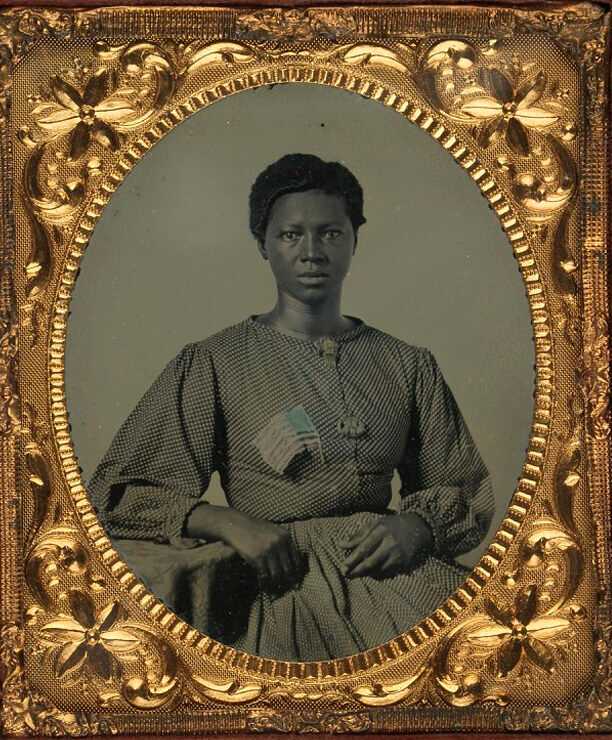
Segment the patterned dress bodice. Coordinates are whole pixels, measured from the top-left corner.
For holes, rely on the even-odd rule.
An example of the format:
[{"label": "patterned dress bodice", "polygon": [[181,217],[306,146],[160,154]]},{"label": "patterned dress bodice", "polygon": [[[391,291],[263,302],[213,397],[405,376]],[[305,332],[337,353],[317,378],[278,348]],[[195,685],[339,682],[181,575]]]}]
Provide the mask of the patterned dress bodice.
[{"label": "patterned dress bodice", "polygon": [[[218,463],[229,504],[251,515],[274,521],[286,521],[361,511],[384,511],[391,499],[390,482],[406,448],[415,400],[416,347],[402,359],[397,346],[385,341],[385,336],[361,324],[337,339],[325,343],[305,340],[286,335],[250,318],[236,330],[239,336],[226,336],[210,349],[218,390],[218,414],[223,421],[220,425]],[[259,433],[276,416],[294,407],[302,407],[311,420],[319,440],[319,447],[297,455],[284,473],[277,472],[266,462],[255,442]],[[240,361],[236,362],[234,344],[240,345]]]},{"label": "patterned dress bodice", "polygon": [[[185,518],[205,494],[213,471],[218,471],[230,505],[254,517],[285,523],[365,512],[385,512],[391,499],[391,480],[396,469],[401,479],[401,511],[413,511],[426,520],[433,531],[437,551],[447,557],[477,546],[487,529],[493,509],[490,479],[452,395],[430,351],[406,343],[361,322],[348,332],[317,342],[290,336],[251,317],[206,339],[186,346],[165,368],[123,424],[89,483],[89,493],[110,536],[167,541],[182,537]],[[310,424],[319,446],[298,454],[285,470],[276,470],[256,442],[276,417],[297,408]]]}]

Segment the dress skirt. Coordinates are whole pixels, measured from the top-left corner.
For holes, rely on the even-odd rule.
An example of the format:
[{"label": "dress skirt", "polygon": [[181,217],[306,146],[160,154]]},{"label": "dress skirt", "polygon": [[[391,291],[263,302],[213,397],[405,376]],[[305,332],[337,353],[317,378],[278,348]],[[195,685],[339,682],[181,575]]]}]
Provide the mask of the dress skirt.
[{"label": "dress skirt", "polygon": [[228,545],[216,543],[181,546],[129,540],[116,541],[117,548],[150,589],[180,616],[201,632],[243,651],[264,657],[292,661],[308,661],[332,659],[357,653],[389,641],[433,612],[465,579],[470,570],[432,556],[424,558],[410,571],[379,579],[369,576],[346,578],[343,564],[348,551],[341,545],[363,527],[372,524],[381,514],[363,512],[347,516],[319,518],[286,524],[306,564],[302,579],[281,594],[259,590],[255,573]]}]

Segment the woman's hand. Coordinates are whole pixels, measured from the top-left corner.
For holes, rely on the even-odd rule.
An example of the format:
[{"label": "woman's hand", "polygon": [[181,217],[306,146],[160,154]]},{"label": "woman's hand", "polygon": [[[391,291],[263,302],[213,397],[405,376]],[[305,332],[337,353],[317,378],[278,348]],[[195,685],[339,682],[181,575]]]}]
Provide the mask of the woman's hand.
[{"label": "woman's hand", "polygon": [[241,521],[236,522],[228,535],[227,542],[256,570],[261,587],[271,591],[283,591],[295,584],[301,577],[303,573],[302,557],[294,545],[291,536],[287,530],[271,522],[244,517]]},{"label": "woman's hand", "polygon": [[202,504],[193,510],[186,523],[187,534],[205,539],[213,538],[221,540],[230,546],[248,563],[256,570],[261,589],[278,592],[286,590],[300,580],[303,574],[303,560],[287,530],[277,524],[264,520],[252,518],[232,508]]},{"label": "woman's hand", "polygon": [[430,550],[433,544],[433,536],[429,525],[418,515],[411,513],[386,516],[363,528],[344,545],[352,551],[345,561],[345,572],[347,577],[370,576],[381,578],[409,568],[413,563],[420,552]]}]

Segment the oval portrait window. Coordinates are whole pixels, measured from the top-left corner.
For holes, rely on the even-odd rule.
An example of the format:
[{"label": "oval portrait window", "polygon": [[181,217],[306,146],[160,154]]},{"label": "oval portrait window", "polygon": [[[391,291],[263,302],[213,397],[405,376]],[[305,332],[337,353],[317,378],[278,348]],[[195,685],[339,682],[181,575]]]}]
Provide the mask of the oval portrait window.
[{"label": "oval portrait window", "polygon": [[291,661],[335,659],[370,649],[404,633],[440,606],[464,581],[503,517],[521,471],[531,423],[534,355],[526,294],[509,242],[475,184],[436,141],[392,111],[349,92],[313,85],[286,84],[239,93],[186,120],[144,157],[110,201],[90,241],[72,301],[66,362],[66,383],[74,443],[91,501],[118,552],[157,597],[200,632],[250,654]]}]

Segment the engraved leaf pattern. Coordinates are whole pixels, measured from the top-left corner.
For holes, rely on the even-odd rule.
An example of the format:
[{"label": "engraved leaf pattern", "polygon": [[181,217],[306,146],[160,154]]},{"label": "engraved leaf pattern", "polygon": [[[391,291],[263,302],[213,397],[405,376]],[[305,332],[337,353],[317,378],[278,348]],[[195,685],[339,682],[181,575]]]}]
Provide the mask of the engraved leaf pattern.
[{"label": "engraved leaf pattern", "polygon": [[352,694],[359,702],[367,706],[387,706],[392,705],[404,700],[412,694],[413,701],[418,701],[420,698],[420,693],[414,691],[414,685],[426,670],[425,664],[409,678],[399,683],[393,684],[383,684],[377,683],[370,685],[359,686],[353,689]]},{"label": "engraved leaf pattern", "polygon": [[108,97],[96,106],[97,117],[105,122],[109,122],[120,121],[132,115],[136,112],[134,107],[129,103],[123,95],[116,94]]},{"label": "engraved leaf pattern", "polygon": [[[553,502],[560,519],[568,528],[573,528],[573,514],[572,510],[573,496],[582,478],[579,471],[582,459],[582,454],[580,446],[576,445],[569,448],[565,455],[561,457],[556,470]],[[577,290],[576,280],[574,274],[578,267],[566,245],[567,216],[564,214],[556,232],[553,246],[556,268],[554,275],[557,284],[566,295],[574,295]]]},{"label": "engraved leaf pattern", "polygon": [[247,47],[241,44],[230,42],[216,42],[207,45],[196,51],[191,57],[185,71],[186,74],[191,74],[208,65],[222,63],[245,63],[253,60],[255,57],[254,53]]},{"label": "engraved leaf pattern", "polygon": [[477,97],[464,104],[461,108],[462,111],[475,118],[482,119],[488,119],[496,117],[501,113],[502,105],[495,99],[491,97]]},{"label": "engraved leaf pattern", "polygon": [[92,599],[87,593],[76,590],[70,590],[68,597],[72,613],[77,622],[81,624],[85,628],[91,628],[95,623],[95,618],[94,605]]},{"label": "engraved leaf pattern", "polygon": [[120,141],[118,136],[110,126],[101,121],[97,121],[92,130],[93,136],[100,144],[114,151],[118,149],[120,145]]},{"label": "engraved leaf pattern", "polygon": [[505,129],[503,120],[496,118],[491,119],[478,129],[478,132],[476,137],[480,145],[486,148],[496,141],[504,132]]},{"label": "engraved leaf pattern", "polygon": [[468,635],[467,641],[487,647],[497,647],[505,636],[507,636],[511,632],[510,628],[498,624],[492,623],[473,632]]},{"label": "engraved leaf pattern", "polygon": [[117,620],[120,613],[120,607],[118,602],[111,602],[99,613],[100,630],[108,630]]},{"label": "engraved leaf pattern", "polygon": [[515,609],[516,619],[523,624],[528,624],[534,617],[537,607],[537,590],[535,586],[531,585],[520,594],[517,600]]},{"label": "engraved leaf pattern", "polygon": [[47,609],[50,605],[50,600],[44,585],[42,578],[42,570],[44,563],[44,555],[31,555],[26,560],[24,576],[29,589],[32,593],[38,603],[41,607]]},{"label": "engraved leaf pattern", "polygon": [[36,533],[43,523],[48,512],[49,502],[51,494],[51,479],[49,469],[42,453],[36,445],[30,444],[26,450],[25,458],[29,476],[29,480],[34,500],[34,514],[32,524],[32,536]]},{"label": "engraved leaf pattern", "polygon": [[476,58],[476,54],[474,48],[462,41],[456,40],[450,40],[437,43],[431,48],[427,54],[425,63],[428,68],[435,68],[447,66],[456,66],[461,69],[468,69],[473,66]]},{"label": "engraved leaf pattern", "polygon": [[77,112],[53,103],[44,103],[34,108],[32,114],[38,125],[42,130],[51,134],[62,135],[72,130],[79,119]]},{"label": "engraved leaf pattern", "polygon": [[551,617],[541,617],[532,621],[529,626],[529,632],[540,640],[545,640],[557,636],[568,628],[569,624],[567,619],[560,617],[549,616]]},{"label": "engraved leaf pattern", "polygon": [[248,702],[258,698],[264,688],[259,684],[246,684],[242,685],[237,682],[233,681],[223,684],[216,684],[196,675],[192,677],[193,683],[199,694],[206,698],[213,699],[227,703],[238,704]]},{"label": "engraved leaf pattern", "polygon": [[531,639],[524,642],[525,655],[530,661],[550,674],[554,671],[554,655],[548,646],[543,641]]},{"label": "engraved leaf pattern", "polygon": [[482,68],[479,73],[480,80],[484,89],[490,91],[492,95],[484,96],[480,95],[467,100],[460,108],[461,112],[478,121],[488,121],[475,137],[483,147],[489,146],[501,136],[505,135],[506,142],[515,154],[524,157],[529,155],[530,148],[527,130],[532,129],[540,130],[548,128],[559,120],[559,116],[553,110],[534,106],[541,98],[548,82],[543,72],[538,73],[526,81],[515,91],[507,75],[494,68]]},{"label": "engraved leaf pattern", "polygon": [[513,89],[511,84],[507,77],[500,71],[494,68],[483,68],[481,77],[486,87],[492,88],[494,95],[501,104],[508,103],[513,100],[514,94]]},{"label": "engraved leaf pattern", "polygon": [[107,70],[103,68],[101,68],[94,73],[87,83],[83,95],[83,103],[96,107],[104,98],[109,78]]},{"label": "engraved leaf pattern", "polygon": [[73,589],[68,594],[71,616],[49,622],[41,628],[41,636],[44,642],[63,645],[57,653],[55,661],[55,673],[58,678],[81,669],[85,665],[89,666],[96,675],[104,680],[108,680],[114,675],[120,675],[121,667],[114,655],[130,654],[141,646],[141,640],[129,631],[117,626],[121,611],[120,605],[113,601],[97,613],[92,599],[86,592]]},{"label": "engraved leaf pattern", "polygon": [[55,672],[57,677],[60,678],[67,674],[80,668],[85,660],[87,652],[84,642],[80,641],[67,643],[58,654],[55,664]]},{"label": "engraved leaf pattern", "polygon": [[84,631],[83,625],[79,622],[68,618],[60,620],[54,621],[48,623],[44,626],[43,631],[46,635],[52,639],[65,640],[77,640],[80,638]]},{"label": "engraved leaf pattern", "polygon": [[527,156],[529,153],[529,145],[528,136],[522,124],[522,121],[517,118],[511,118],[507,121],[506,128],[506,141],[516,154],[523,156]]},{"label": "engraved leaf pattern", "polygon": [[556,122],[560,117],[549,111],[542,108],[531,107],[523,110],[517,109],[515,120],[518,120],[526,126],[530,128],[545,128],[550,126]]},{"label": "engraved leaf pattern", "polygon": [[516,94],[517,110],[523,110],[530,107],[535,103],[539,101],[546,87],[547,81],[546,74],[540,70],[535,76],[528,80],[519,87]]},{"label": "engraved leaf pattern", "polygon": [[90,129],[88,125],[83,122],[79,122],[72,134],[71,138],[69,159],[72,161],[78,160],[85,152],[89,146],[91,138]]},{"label": "engraved leaf pattern", "polygon": [[51,91],[58,104],[71,110],[77,113],[83,102],[81,96],[73,86],[66,82],[58,76],[54,76],[50,83]]},{"label": "engraved leaf pattern", "polygon": [[38,127],[49,136],[54,137],[70,134],[69,149],[69,160],[78,161],[89,148],[93,139],[103,146],[112,150],[117,150],[121,142],[118,134],[111,125],[124,124],[137,114],[136,108],[125,98],[123,93],[116,90],[107,95],[108,89],[113,81],[107,69],[99,68],[88,80],[82,95],[74,86],[56,75],[51,82],[51,91],[56,102],[45,102],[33,108],[32,115]]},{"label": "engraved leaf pattern", "polygon": [[497,654],[497,676],[501,678],[506,677],[517,665],[521,657],[522,649],[522,644],[520,640],[515,638],[510,638],[503,642]]},{"label": "engraved leaf pattern", "polygon": [[371,65],[387,67],[403,73],[407,72],[408,68],[394,51],[378,46],[364,44],[360,44],[352,47],[344,53],[343,59],[347,64],[366,67]]},{"label": "engraved leaf pattern", "polygon": [[568,619],[560,616],[548,615],[537,617],[538,601],[538,587],[532,584],[519,593],[512,609],[501,609],[490,600],[485,601],[485,609],[491,620],[488,624],[472,630],[467,637],[467,641],[476,647],[485,647],[495,651],[495,670],[498,678],[506,678],[524,659],[541,669],[549,673],[554,670],[554,655],[550,646],[545,642],[557,637],[568,630],[570,623]]},{"label": "engraved leaf pattern", "polygon": [[99,643],[88,649],[88,660],[95,673],[104,680],[108,680],[114,673],[118,672],[116,662],[111,653]]}]

